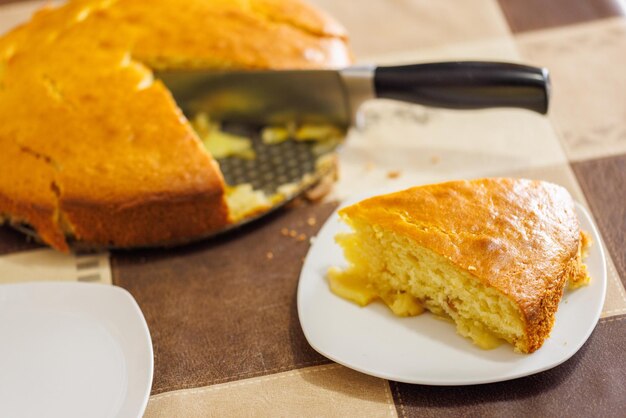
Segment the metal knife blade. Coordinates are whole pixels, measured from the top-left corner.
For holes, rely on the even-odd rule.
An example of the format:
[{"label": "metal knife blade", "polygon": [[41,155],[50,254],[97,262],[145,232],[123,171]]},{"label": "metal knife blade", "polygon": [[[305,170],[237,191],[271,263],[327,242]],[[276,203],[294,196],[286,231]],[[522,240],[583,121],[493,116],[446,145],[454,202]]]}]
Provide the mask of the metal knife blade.
[{"label": "metal knife blade", "polygon": [[340,127],[347,127],[352,123],[356,110],[362,101],[374,97],[373,90],[372,69],[352,67],[341,71],[327,70],[251,71],[166,71],[156,73],[156,77],[162,80],[172,94],[178,104],[186,114],[194,114],[200,111],[205,112],[216,120],[238,122],[261,125],[284,125],[290,123],[330,123]]}]

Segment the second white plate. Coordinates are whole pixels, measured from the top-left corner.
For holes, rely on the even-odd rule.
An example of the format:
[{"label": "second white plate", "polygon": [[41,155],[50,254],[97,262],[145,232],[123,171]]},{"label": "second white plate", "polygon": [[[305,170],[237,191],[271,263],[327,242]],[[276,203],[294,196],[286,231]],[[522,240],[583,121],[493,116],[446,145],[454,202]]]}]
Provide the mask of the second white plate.
[{"label": "second white plate", "polygon": [[329,266],[346,266],[341,249],[334,241],[334,236],[348,228],[339,221],[338,215],[334,213],[320,231],[305,260],[300,278],[297,298],[299,318],[305,335],[311,346],[321,354],[345,366],[367,374],[401,382],[434,385],[459,385],[478,384],[508,380],[540,372],[559,365],[575,354],[588,338],[597,323],[604,303],[606,288],[606,263],[597,231],[590,216],[582,206],[577,204],[576,209],[581,228],[592,234],[594,243],[586,260],[591,281],[590,285],[573,292],[566,291],[558,310],[552,334],[540,350],[530,355],[516,354],[508,343],[493,350],[482,350],[456,333],[454,325],[440,320],[428,313],[416,317],[399,318],[380,302],[362,308],[335,295],[329,290],[326,274]]},{"label": "second white plate", "polygon": [[118,287],[106,285],[58,282],[54,283],[32,283],[0,285],[0,417],[53,417],[134,418],[141,417],[146,407],[152,383],[153,355],[150,335],[144,318],[136,302],[128,292]]}]

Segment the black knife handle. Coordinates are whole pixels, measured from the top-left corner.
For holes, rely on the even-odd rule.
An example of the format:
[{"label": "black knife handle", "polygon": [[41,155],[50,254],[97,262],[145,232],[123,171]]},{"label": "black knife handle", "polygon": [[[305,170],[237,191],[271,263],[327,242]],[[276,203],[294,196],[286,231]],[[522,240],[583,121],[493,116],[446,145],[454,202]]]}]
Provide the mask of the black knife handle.
[{"label": "black knife handle", "polygon": [[465,61],[419,64],[376,68],[374,74],[374,82],[376,97],[406,101],[428,106],[458,109],[476,109],[496,107],[512,107],[528,109],[543,114],[547,114],[550,92],[550,82],[547,69],[509,63]]}]

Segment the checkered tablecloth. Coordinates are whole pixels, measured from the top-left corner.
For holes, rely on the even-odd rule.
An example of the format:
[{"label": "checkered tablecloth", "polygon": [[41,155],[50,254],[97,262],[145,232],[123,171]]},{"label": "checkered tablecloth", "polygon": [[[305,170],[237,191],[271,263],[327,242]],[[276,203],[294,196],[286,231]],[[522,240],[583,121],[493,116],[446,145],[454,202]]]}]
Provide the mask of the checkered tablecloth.
[{"label": "checkered tablecloth", "polygon": [[[148,322],[154,344],[155,366],[154,380],[146,417],[240,416],[624,416],[626,404],[626,170],[626,24],[624,3],[616,0],[438,0],[384,0],[350,1],[314,0],[347,26],[358,62],[388,64],[457,59],[516,61],[549,67],[555,94],[548,118],[517,109],[462,112],[428,109],[387,102],[370,102],[364,107],[365,126],[352,132],[340,153],[340,180],[325,202],[297,205],[233,235],[176,249],[98,254],[86,256],[64,255],[26,241],[23,236],[8,228],[0,228],[0,281],[71,280],[112,283],[125,288],[136,298]],[[342,198],[375,188],[396,187],[483,176],[513,176],[548,180],[563,185],[592,212],[603,238],[608,257],[608,290],[601,321],[586,344],[572,359],[549,371],[507,382],[465,387],[437,387],[403,384],[367,376],[336,364],[315,352],[306,342],[298,320],[295,297],[299,273],[310,243],[281,233],[286,228],[312,238]],[[0,34],[26,19],[42,2],[0,2]]]}]

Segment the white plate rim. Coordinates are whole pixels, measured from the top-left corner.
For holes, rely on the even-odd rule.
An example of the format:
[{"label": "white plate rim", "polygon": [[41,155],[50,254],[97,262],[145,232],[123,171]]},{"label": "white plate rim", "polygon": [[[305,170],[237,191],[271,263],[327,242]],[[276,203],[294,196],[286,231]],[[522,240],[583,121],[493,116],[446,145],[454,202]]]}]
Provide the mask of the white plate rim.
[{"label": "white plate rim", "polygon": [[[600,297],[596,302],[595,308],[590,318],[593,323],[570,350],[564,356],[541,367],[516,373],[511,373],[505,376],[495,376],[466,380],[426,379],[418,377],[399,376],[378,370],[374,370],[362,367],[348,359],[336,356],[319,346],[311,336],[303,316],[302,310],[306,300],[302,283],[303,278],[310,262],[310,255],[319,237],[335,223],[339,222],[337,212],[342,208],[367,198],[378,195],[395,192],[398,188],[388,188],[374,191],[344,200],[329,217],[318,233],[304,261],[299,280],[297,292],[297,309],[300,324],[307,341],[315,351],[335,362],[352,369],[372,376],[404,383],[438,386],[459,386],[485,384],[511,380],[539,373],[553,368],[563,363],[576,354],[588,339],[597,325],[601,315],[606,296],[607,286],[607,273],[606,260],[601,239],[594,221],[588,210],[578,202],[574,202],[579,220],[585,227],[593,238],[594,244],[590,251],[597,251],[601,262],[601,277],[592,277],[596,285],[600,286]],[[331,291],[325,281],[327,292]],[[537,355],[539,351],[530,355]]]}]

